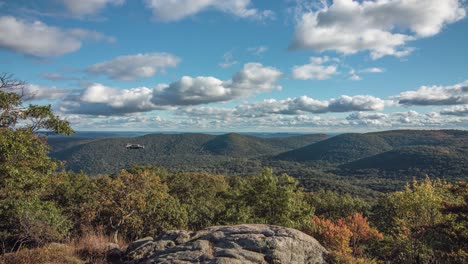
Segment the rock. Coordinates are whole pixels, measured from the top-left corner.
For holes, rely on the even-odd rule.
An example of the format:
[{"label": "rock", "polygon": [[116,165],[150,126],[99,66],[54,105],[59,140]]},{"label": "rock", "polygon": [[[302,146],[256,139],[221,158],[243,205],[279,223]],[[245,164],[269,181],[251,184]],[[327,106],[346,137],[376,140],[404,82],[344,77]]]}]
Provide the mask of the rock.
[{"label": "rock", "polygon": [[127,252],[133,251],[134,250],[146,243],[154,241],[152,237],[146,237],[141,239],[140,239],[133,242],[129,244],[127,248]]},{"label": "rock", "polygon": [[[297,230],[278,226],[248,224],[250,225],[224,226],[210,227],[197,232],[177,231],[170,231],[152,241],[138,242],[138,247],[130,246],[123,258],[124,263],[128,264],[147,263],[214,263],[225,264],[248,263],[265,263],[269,264],[284,263],[326,263],[328,252],[314,238]],[[135,246],[137,241],[130,244]]]}]

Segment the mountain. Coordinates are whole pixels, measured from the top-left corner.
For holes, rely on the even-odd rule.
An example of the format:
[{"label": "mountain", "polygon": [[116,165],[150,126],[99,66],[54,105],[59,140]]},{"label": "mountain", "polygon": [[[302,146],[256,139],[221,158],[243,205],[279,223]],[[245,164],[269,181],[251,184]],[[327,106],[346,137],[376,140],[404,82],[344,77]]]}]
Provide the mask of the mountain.
[{"label": "mountain", "polygon": [[361,158],[374,155],[392,148],[386,141],[378,136],[373,135],[348,133],[339,135],[307,146],[290,151],[277,155],[276,158],[281,160],[296,161],[300,162],[309,161],[324,161],[332,163],[340,163],[347,162]]},{"label": "mountain", "polygon": [[[192,133],[188,134],[151,134],[139,137],[127,138],[112,138],[85,140],[69,139],[68,144],[66,139],[53,139],[49,141],[53,150],[50,154],[51,157],[65,161],[69,169],[76,171],[82,170],[92,174],[114,172],[135,164],[145,165],[149,164],[181,169],[182,168],[197,169],[209,167],[213,167],[213,164],[225,163],[235,158],[250,158],[276,154],[293,149],[298,146],[305,146],[323,139],[327,136],[322,134],[275,138],[262,138],[231,133],[222,135],[214,135]],[[144,145],[145,149],[129,150],[125,147],[127,143]]]},{"label": "mountain", "polygon": [[276,155],[276,159],[282,160],[302,162],[319,161],[323,161],[331,163],[345,163],[373,156],[388,151],[402,147],[411,146],[442,146],[450,148],[454,147],[467,146],[468,140],[468,132],[457,130],[397,130],[393,131],[389,131],[360,134],[343,134],[297,149]]},{"label": "mountain", "polygon": [[368,135],[374,135],[378,136],[382,138],[390,145],[394,148],[402,147],[407,146],[423,145],[434,146],[447,146],[468,145],[468,131],[456,130],[396,130],[392,131],[388,131],[380,132],[368,133]]},{"label": "mountain", "polygon": [[468,149],[433,146],[410,146],[396,149],[348,163],[341,166],[341,168],[357,170],[368,169],[374,169],[391,171],[394,170],[400,171],[405,170],[416,169],[440,176],[448,174],[453,175],[468,175]]}]

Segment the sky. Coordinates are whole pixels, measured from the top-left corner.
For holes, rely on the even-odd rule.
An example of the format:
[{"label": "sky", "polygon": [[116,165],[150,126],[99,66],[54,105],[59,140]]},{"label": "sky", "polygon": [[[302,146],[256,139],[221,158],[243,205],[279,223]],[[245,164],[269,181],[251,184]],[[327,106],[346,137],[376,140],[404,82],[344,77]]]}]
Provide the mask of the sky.
[{"label": "sky", "polygon": [[50,104],[60,117],[69,121],[75,130],[97,131],[280,132],[360,132],[396,129],[468,129],[468,31],[467,2],[463,0],[175,0],[0,0],[0,72],[13,74],[16,79],[26,81],[24,104]]}]

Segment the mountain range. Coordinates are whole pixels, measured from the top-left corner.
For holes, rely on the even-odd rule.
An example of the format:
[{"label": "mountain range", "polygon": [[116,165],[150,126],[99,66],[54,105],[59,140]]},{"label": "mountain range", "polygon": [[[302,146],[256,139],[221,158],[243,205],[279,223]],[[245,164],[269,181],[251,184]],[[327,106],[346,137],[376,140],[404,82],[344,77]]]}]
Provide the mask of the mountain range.
[{"label": "mountain range", "polygon": [[[458,130],[395,130],[369,133],[347,133],[331,136],[324,134],[313,134],[273,137],[261,137],[231,133],[219,135],[195,133],[175,134],[150,134],[134,137],[96,138],[70,137],[49,137],[48,141],[51,148],[50,157],[65,161],[66,167],[74,171],[83,171],[92,175],[111,173],[136,165],[151,165],[164,167],[171,170],[185,170],[242,175],[254,173],[266,166],[274,168],[277,172],[286,172],[298,178],[312,177],[321,182],[331,180],[336,183],[341,180],[352,181],[359,186],[364,177],[368,183],[371,179],[392,178],[396,179],[427,175],[449,179],[466,179],[468,172],[468,131]],[[128,143],[145,145],[145,149],[125,149]]]}]

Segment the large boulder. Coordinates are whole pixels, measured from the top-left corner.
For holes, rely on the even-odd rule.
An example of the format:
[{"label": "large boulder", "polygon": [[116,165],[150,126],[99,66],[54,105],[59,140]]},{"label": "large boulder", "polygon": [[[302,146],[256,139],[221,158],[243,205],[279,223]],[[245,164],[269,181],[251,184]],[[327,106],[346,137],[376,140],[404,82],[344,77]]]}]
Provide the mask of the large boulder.
[{"label": "large boulder", "polygon": [[253,263],[326,263],[327,251],[312,237],[297,230],[278,226],[266,225],[252,225],[222,226],[210,227],[197,232],[181,231],[170,231],[153,240],[138,241],[130,246],[123,256],[123,263],[133,264],[140,263],[218,263],[222,264]]}]

